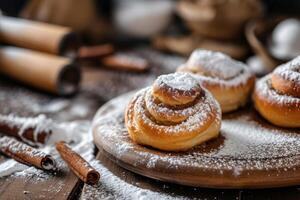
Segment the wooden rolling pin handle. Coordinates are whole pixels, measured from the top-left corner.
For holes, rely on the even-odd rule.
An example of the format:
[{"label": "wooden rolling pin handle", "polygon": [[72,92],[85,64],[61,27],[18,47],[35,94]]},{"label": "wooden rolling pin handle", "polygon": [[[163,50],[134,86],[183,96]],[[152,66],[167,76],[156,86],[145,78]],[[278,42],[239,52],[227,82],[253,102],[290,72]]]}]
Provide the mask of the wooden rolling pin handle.
[{"label": "wooden rolling pin handle", "polygon": [[80,35],[74,32],[70,32],[70,33],[65,34],[61,39],[58,45],[58,49],[57,54],[59,55],[66,56],[72,58],[76,58],[79,47],[80,49],[81,44]]},{"label": "wooden rolling pin handle", "polygon": [[70,28],[62,26],[33,21],[23,19],[4,16],[0,16],[0,41],[3,43],[24,48],[31,49],[48,53],[61,55],[70,54],[70,50],[76,52],[80,45],[80,40],[78,34],[74,33]]},{"label": "wooden rolling pin handle", "polygon": [[70,95],[74,93],[78,90],[81,74],[80,69],[71,59],[67,58],[43,53],[25,49],[14,47],[2,47],[0,50],[0,72],[15,79],[40,89],[60,95]]}]

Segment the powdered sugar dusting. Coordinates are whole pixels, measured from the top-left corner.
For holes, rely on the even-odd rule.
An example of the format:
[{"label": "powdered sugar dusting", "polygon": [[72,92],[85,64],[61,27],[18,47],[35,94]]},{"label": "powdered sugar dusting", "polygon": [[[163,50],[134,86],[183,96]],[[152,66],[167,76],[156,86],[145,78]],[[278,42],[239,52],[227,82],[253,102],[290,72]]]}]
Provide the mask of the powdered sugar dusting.
[{"label": "powdered sugar dusting", "polygon": [[300,110],[300,98],[295,97],[288,95],[283,94],[279,94],[276,90],[272,88],[271,81],[271,74],[270,74],[266,76],[260,79],[260,80],[256,82],[255,93],[259,94],[260,95],[272,102],[282,105],[286,106],[289,105],[293,105],[294,109],[296,109]]},{"label": "powdered sugar dusting", "polygon": [[297,57],[291,61],[284,64],[276,68],[276,69],[272,72],[281,76],[285,79],[290,81],[294,81],[300,85],[300,56]]},{"label": "powdered sugar dusting", "polygon": [[19,142],[15,139],[12,139],[6,136],[4,136],[0,138],[0,149],[3,149],[1,150],[6,151],[6,149],[9,149],[9,153],[10,152],[14,154],[23,154],[28,156],[45,157],[46,157],[46,154],[43,152],[33,148],[29,147],[29,146]]},{"label": "powdered sugar dusting", "polygon": [[181,90],[186,91],[192,90],[194,88],[198,86],[198,83],[196,79],[195,79],[190,75],[186,73],[171,73],[173,74],[162,75],[157,78],[155,82],[158,85],[165,85],[173,89]]},{"label": "powdered sugar dusting", "polygon": [[164,116],[165,121],[169,121],[175,118],[181,119],[179,120],[181,121],[186,119],[190,116],[194,115],[197,111],[201,110],[201,106],[204,106],[199,103],[195,104],[192,106],[182,109],[178,110],[169,108],[169,107],[162,103],[157,104],[156,102],[155,104],[155,100],[151,94],[151,90],[149,90],[146,92],[145,101],[145,106],[149,112],[150,112],[153,116],[155,112],[155,115],[162,116]]},{"label": "powdered sugar dusting", "polygon": [[[251,171],[260,170],[267,171],[271,169],[276,170],[280,174],[282,171],[293,170],[300,165],[300,139],[299,130],[292,131],[283,129],[279,129],[270,125],[262,125],[261,123],[242,113],[238,117],[232,118],[226,118],[222,120],[221,137],[206,144],[201,145],[187,152],[178,154],[166,153],[151,149],[151,151],[145,147],[132,143],[125,128],[123,118],[124,110],[126,105],[120,106],[120,102],[128,102],[132,94],[118,98],[112,101],[99,112],[96,116],[93,123],[93,131],[96,136],[106,142],[102,147],[110,153],[122,160],[127,154],[133,154],[140,158],[134,163],[130,163],[133,165],[143,165],[153,169],[158,165],[162,166],[167,166],[168,170],[178,170],[184,168],[195,168],[201,170],[213,170],[219,173],[221,177],[225,172],[230,173],[235,176],[245,175],[246,171],[251,174]],[[114,109],[113,105],[118,105],[118,108]],[[111,148],[107,147],[114,146]]]},{"label": "powdered sugar dusting", "polygon": [[[137,94],[137,99],[134,107],[135,117],[140,118],[144,121],[144,123],[148,125],[154,129],[151,130],[157,130],[166,134],[177,134],[184,131],[187,132],[193,132],[200,129],[210,121],[207,119],[215,118],[219,120],[217,117],[221,112],[219,106],[213,98],[211,94],[206,92],[204,96],[200,97],[201,99],[197,102],[193,108],[199,108],[193,113],[195,114],[190,116],[185,120],[180,122],[174,125],[165,126],[165,125],[158,124],[154,121],[146,114],[145,109],[145,96],[147,92],[151,88],[146,88]],[[169,112],[172,112],[172,109],[169,109]],[[216,112],[219,114],[212,114]],[[183,111],[182,112],[185,112],[185,108]],[[162,111],[157,110],[161,113]],[[131,122],[134,123],[136,122]],[[134,125],[137,126],[139,125]]]},{"label": "powdered sugar dusting", "polygon": [[248,67],[244,64],[238,61],[234,60],[230,57],[222,53],[199,49],[193,52],[187,62],[177,69],[180,71],[189,72],[196,75],[194,76],[202,81],[208,82],[213,84],[217,84],[223,87],[233,87],[237,86],[241,84],[246,84],[249,79],[253,76],[251,72]]},{"label": "powdered sugar dusting", "polygon": [[82,200],[95,199],[112,199],[125,200],[129,199],[134,200],[141,200],[145,199],[150,200],[179,200],[190,199],[185,197],[179,196],[174,197],[174,196],[169,195],[145,189],[142,189],[134,185],[128,183],[116,176],[106,168],[98,161],[92,161],[92,166],[99,171],[101,175],[101,179],[99,184],[95,186],[85,185],[81,198]]},{"label": "powdered sugar dusting", "polygon": [[[39,134],[46,133],[50,134],[52,131],[52,123],[53,123],[51,119],[47,119],[45,115],[38,115],[37,117],[29,118],[25,118],[19,117],[12,115],[0,115],[0,124],[5,124],[9,126],[11,128],[16,128],[19,130],[18,133],[19,137],[24,141],[29,144],[34,145],[43,145],[38,141]],[[24,136],[24,132],[29,129],[33,129],[33,141],[29,140],[25,137]]]},{"label": "powdered sugar dusting", "polygon": [[[52,156],[57,162],[56,167],[58,171],[63,171],[65,172],[69,170],[65,163],[62,160],[59,155],[55,148],[54,144],[56,141],[63,140],[69,143],[73,150],[79,153],[84,158],[89,161],[93,158],[93,143],[92,136],[89,130],[90,128],[90,122],[86,121],[72,121],[74,122],[54,123],[53,121],[52,127],[53,132],[47,142],[47,144],[39,148],[41,152],[52,155]],[[12,175],[15,176],[27,178],[34,177],[34,181],[43,181],[47,180],[56,175],[54,174],[45,172],[42,170],[31,167],[26,166],[17,162],[12,159],[8,159],[0,164],[0,177]]]},{"label": "powdered sugar dusting", "polygon": [[205,50],[195,50],[191,55],[189,59],[186,64],[186,65],[190,66],[199,67],[203,69],[204,73],[207,72],[207,76],[208,75],[215,78],[216,77],[226,80],[231,79],[240,74],[242,70],[242,69],[239,65],[240,63],[235,61],[228,56],[222,53]]}]

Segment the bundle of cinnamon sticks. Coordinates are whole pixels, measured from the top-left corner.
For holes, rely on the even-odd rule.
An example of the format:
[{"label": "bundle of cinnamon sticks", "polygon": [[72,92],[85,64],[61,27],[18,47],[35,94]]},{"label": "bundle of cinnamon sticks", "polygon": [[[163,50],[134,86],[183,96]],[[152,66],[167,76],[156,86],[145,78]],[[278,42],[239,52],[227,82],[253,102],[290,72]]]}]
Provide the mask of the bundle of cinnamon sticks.
[{"label": "bundle of cinnamon sticks", "polygon": [[[45,144],[46,140],[45,139],[52,133],[52,129],[49,125],[49,123],[45,123],[46,119],[40,117],[27,119],[14,116],[8,116],[0,115],[0,135],[4,134],[8,136],[0,136],[0,152],[5,155],[13,159],[26,165],[33,166],[43,170],[55,170],[56,162],[52,156],[24,143],[18,140],[21,140],[31,145],[36,146],[41,143]],[[67,163],[69,167],[74,173],[74,174],[84,182],[88,184],[97,184],[100,178],[100,174],[84,159],[63,141],[61,141],[56,144],[56,148],[63,160]]]}]

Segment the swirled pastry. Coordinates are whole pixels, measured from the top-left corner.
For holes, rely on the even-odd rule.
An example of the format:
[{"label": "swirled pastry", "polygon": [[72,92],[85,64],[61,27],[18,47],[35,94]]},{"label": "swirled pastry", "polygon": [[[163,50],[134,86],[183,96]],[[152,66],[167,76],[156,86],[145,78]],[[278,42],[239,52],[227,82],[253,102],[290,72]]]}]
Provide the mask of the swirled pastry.
[{"label": "swirled pastry", "polygon": [[293,60],[276,68],[271,74],[267,75],[259,80],[256,84],[253,96],[254,103],[256,108],[263,117],[272,123],[279,126],[286,127],[293,127],[295,128],[300,127],[300,56]]},{"label": "swirled pastry", "polygon": [[254,86],[255,81],[255,77],[250,71],[246,65],[242,63],[232,59],[232,58],[222,53],[203,50],[198,49],[193,52],[187,62],[178,68],[177,71],[181,72],[185,72],[192,73],[201,83],[201,85],[210,91],[221,105],[222,111],[224,113],[232,111],[237,109],[242,106],[246,104],[252,90]]},{"label": "swirled pastry", "polygon": [[169,151],[182,151],[193,147],[210,139],[218,136],[221,123],[221,110],[218,103],[209,92],[201,87],[196,79],[194,79],[191,75],[183,73],[176,73],[172,74],[164,75],[158,77],[151,87],[140,90],[133,98],[130,102],[125,113],[125,122],[130,136],[132,140],[139,144],[147,145],[159,149]]}]

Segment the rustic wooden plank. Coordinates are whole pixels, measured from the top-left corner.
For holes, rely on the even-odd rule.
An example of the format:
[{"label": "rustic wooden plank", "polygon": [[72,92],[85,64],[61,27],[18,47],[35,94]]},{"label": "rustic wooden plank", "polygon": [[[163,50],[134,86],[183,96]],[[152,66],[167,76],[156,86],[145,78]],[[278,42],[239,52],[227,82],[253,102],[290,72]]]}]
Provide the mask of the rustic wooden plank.
[{"label": "rustic wooden plank", "polygon": [[[272,200],[296,200],[300,199],[300,188],[294,187],[271,189],[249,190],[226,189],[228,190],[198,188],[178,185],[154,180],[131,172],[118,166],[112,161],[110,159],[107,154],[104,153],[103,150],[99,150],[96,158],[100,161],[102,165],[115,175],[117,177],[124,181],[129,185],[133,185],[141,189],[146,189],[150,191],[160,192],[160,193],[169,195],[173,197],[185,197],[188,199],[223,200],[263,200],[267,199]],[[89,188],[91,186],[85,185],[82,192],[81,198],[91,200],[96,199],[97,195],[90,193]],[[113,192],[106,187],[107,191],[97,191],[103,194],[108,194],[107,196],[103,196],[103,199],[113,196],[110,194]],[[115,184],[119,184],[119,182],[115,182]],[[101,179],[99,185],[103,180]]]},{"label": "rustic wooden plank", "polygon": [[[10,80],[2,78],[0,82],[0,114],[6,114],[13,113],[20,116],[35,116],[41,113],[54,120],[59,122],[66,121],[88,119],[92,118],[96,110],[104,101],[87,92],[82,92],[77,96],[70,98],[62,98],[43,93],[39,91],[19,85]],[[59,199],[64,200],[72,197],[78,189],[82,183],[71,171],[67,170],[59,173],[50,175],[46,180],[37,176],[17,176],[13,175],[1,178],[0,179],[0,199]],[[0,163],[8,159],[4,157],[1,156]],[[63,107],[57,110],[55,107],[59,104]],[[66,106],[62,106],[64,103]]]},{"label": "rustic wooden plank", "polygon": [[[13,113],[19,116],[35,116],[42,113],[56,121],[70,121],[79,119],[92,119],[94,114],[100,106],[106,101],[122,93],[145,86],[153,81],[157,75],[164,73],[169,73],[175,71],[176,67],[182,63],[183,59],[176,56],[166,56],[155,51],[144,48],[135,50],[131,53],[141,56],[149,60],[150,66],[150,70],[144,73],[117,72],[113,70],[106,69],[99,66],[82,67],[83,71],[83,79],[80,92],[76,95],[71,97],[62,97],[54,96],[16,82],[0,75],[0,114],[7,114]],[[72,172],[66,172],[59,175],[52,176],[48,180],[38,181],[38,177],[33,176],[29,178],[11,176],[0,178],[0,199],[64,199],[73,198],[81,182],[76,178]],[[56,110],[52,107],[60,103],[61,109]],[[0,156],[0,164],[2,159],[7,159]],[[66,106],[63,105],[66,101]]]},{"label": "rustic wooden plank", "polygon": [[67,199],[72,192],[74,188],[78,188],[80,181],[72,172],[68,171],[63,173],[59,175],[55,175],[51,176],[48,180],[42,181],[37,180],[35,176],[29,178],[27,177],[20,177],[8,176],[10,177],[0,179],[0,199],[57,199],[62,200]]}]

